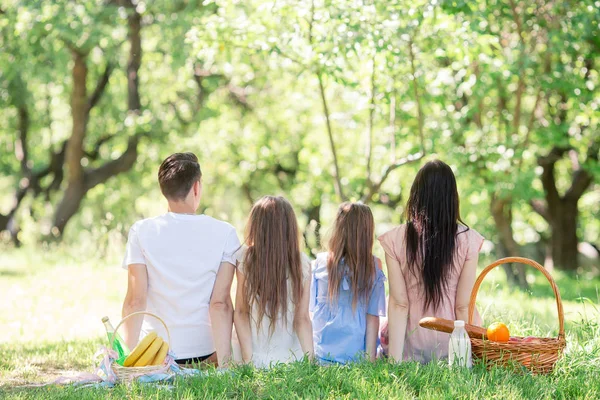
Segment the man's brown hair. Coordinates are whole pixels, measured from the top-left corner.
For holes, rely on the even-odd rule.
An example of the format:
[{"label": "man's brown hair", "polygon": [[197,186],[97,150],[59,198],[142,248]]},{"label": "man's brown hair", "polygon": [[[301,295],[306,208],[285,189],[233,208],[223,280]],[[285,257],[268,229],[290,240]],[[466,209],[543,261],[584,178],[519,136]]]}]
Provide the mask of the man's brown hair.
[{"label": "man's brown hair", "polygon": [[202,175],[197,156],[189,152],[184,153],[174,153],[163,161],[159,169],[158,178],[161,191],[166,198],[172,200],[181,200],[185,199],[195,182],[200,180]]}]

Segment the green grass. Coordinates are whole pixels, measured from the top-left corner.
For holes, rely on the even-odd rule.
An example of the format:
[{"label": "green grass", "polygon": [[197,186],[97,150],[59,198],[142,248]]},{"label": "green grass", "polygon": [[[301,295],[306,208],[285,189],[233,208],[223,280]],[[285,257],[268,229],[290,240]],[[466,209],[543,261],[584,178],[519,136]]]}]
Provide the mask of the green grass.
[{"label": "green grass", "polygon": [[[257,398],[419,398],[428,399],[449,398],[547,399],[600,398],[600,313],[598,309],[600,282],[597,278],[578,278],[557,272],[553,273],[561,290],[564,306],[568,348],[553,373],[546,376],[518,374],[502,369],[487,371],[477,364],[472,371],[449,370],[444,364],[423,366],[414,363],[390,364],[385,362],[359,364],[348,367],[319,367],[306,362],[278,366],[266,372],[246,367],[236,368],[230,373],[221,374],[211,371],[208,376],[177,380],[169,385],[120,385],[112,390],[71,387],[53,387],[33,388],[22,385],[51,381],[58,376],[83,371],[92,372],[97,362],[93,356],[104,340],[100,317],[108,314],[116,324],[120,313],[120,302],[125,291],[126,276],[116,259],[88,260],[80,254],[72,255],[61,249],[45,252],[3,250],[0,268],[0,290],[3,300],[0,315],[0,398],[71,398],[75,399],[100,398]],[[532,272],[530,293],[511,291],[507,288],[502,271],[494,271],[486,279],[478,297],[478,306],[487,324],[499,320],[506,322],[513,334],[555,336],[558,330],[556,305],[549,286],[541,274]]]}]

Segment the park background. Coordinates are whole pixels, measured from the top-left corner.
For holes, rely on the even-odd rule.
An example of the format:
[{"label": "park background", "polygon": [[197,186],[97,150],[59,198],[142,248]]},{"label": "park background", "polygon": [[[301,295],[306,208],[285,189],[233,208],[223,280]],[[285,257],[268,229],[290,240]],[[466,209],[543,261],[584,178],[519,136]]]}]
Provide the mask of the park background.
[{"label": "park background", "polygon": [[[134,221],[166,211],[156,180],[159,163],[172,152],[191,151],[198,155],[203,172],[204,197],[199,211],[234,224],[241,239],[247,214],[253,202],[264,194],[283,194],[294,204],[309,255],[322,249],[337,206],[346,200],[367,202],[374,211],[378,235],[404,220],[402,215],[412,180],[422,163],[439,157],[453,167],[458,181],[463,221],[486,237],[480,266],[504,256],[523,256],[536,260],[551,270],[563,294],[570,347],[559,374],[552,378],[481,375],[479,386],[458,382],[454,393],[437,381],[448,372],[438,366],[429,367],[420,382],[417,366],[402,366],[416,377],[384,386],[391,397],[453,395],[488,397],[498,379],[507,379],[508,397],[599,397],[600,389],[586,374],[600,365],[599,291],[600,283],[600,95],[600,1],[439,0],[391,1],[300,1],[96,0],[74,1],[7,0],[0,7],[0,295],[0,383],[3,388],[45,380],[69,370],[90,370],[103,333],[99,318],[107,314],[117,323],[126,283],[125,272],[119,268],[129,227]],[[492,276],[482,292],[480,306],[488,312],[487,322],[502,318],[518,334],[557,335],[557,320],[552,292],[542,276],[519,265],[507,265]],[[277,380],[292,381],[314,367],[301,365],[269,374],[243,375],[233,395],[282,396]],[[290,392],[301,397],[362,397],[372,389],[369,385],[344,387],[344,374],[331,371],[322,393],[300,385]],[[387,378],[395,366],[357,367],[354,383],[364,374]]]}]

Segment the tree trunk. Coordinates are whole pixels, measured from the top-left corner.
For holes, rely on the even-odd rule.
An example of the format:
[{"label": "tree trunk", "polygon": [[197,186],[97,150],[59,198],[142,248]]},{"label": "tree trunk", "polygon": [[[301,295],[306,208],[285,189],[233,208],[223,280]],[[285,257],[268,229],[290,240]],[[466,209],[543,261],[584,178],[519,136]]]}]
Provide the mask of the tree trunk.
[{"label": "tree trunk", "polygon": [[[590,185],[593,179],[591,174],[580,166],[575,151],[567,147],[555,147],[545,156],[539,156],[538,163],[543,168],[541,178],[545,196],[545,202],[535,200],[531,201],[531,207],[547,221],[551,229],[550,248],[554,267],[572,271],[578,269],[578,238],[577,233],[578,211],[578,202]],[[560,195],[556,186],[555,163],[568,153],[573,165],[573,170],[571,184],[564,195]],[[596,141],[588,150],[588,160],[597,160],[600,141]]]},{"label": "tree trunk", "polygon": [[[17,235],[20,231],[17,219],[17,214],[21,204],[30,191],[36,198],[41,192],[47,195],[55,189],[55,184],[57,180],[62,180],[62,171],[64,160],[66,142],[65,141],[58,152],[50,151],[50,159],[47,167],[33,171],[33,162],[29,159],[28,142],[28,137],[30,125],[29,109],[27,105],[24,101],[17,104],[17,114],[19,119],[18,126],[18,134],[15,143],[15,156],[20,163],[21,177],[18,181],[18,187],[15,192],[12,207],[9,212],[5,215],[0,214],[0,232],[5,230],[9,232],[12,240],[16,246],[21,245]],[[54,176],[53,182],[44,188],[41,184],[42,179],[51,174],[55,175]],[[19,90],[26,90],[26,88],[22,88]]]},{"label": "tree trunk", "polygon": [[77,212],[86,193],[82,183],[80,184],[70,184],[67,188],[60,203],[56,210],[54,221],[54,227],[56,230],[52,233],[57,236],[63,233],[67,223]]},{"label": "tree trunk", "polygon": [[139,83],[138,72],[141,65],[142,52],[141,41],[141,15],[134,11],[128,18],[129,31],[128,32],[130,47],[129,57],[127,69],[128,89],[128,111],[139,111],[141,108],[141,103],[139,93]]},{"label": "tree trunk", "polygon": [[84,155],[84,142],[90,110],[86,93],[87,75],[87,56],[74,50],[72,51],[74,63],[72,74],[73,78],[73,85],[71,99],[72,131],[66,147],[65,162],[67,182],[67,187],[62,199],[56,208],[53,225],[55,229],[52,233],[57,236],[63,233],[66,225],[70,219],[77,211],[85,194],[84,185],[84,171],[81,161]]},{"label": "tree trunk", "polygon": [[[512,225],[512,200],[508,198],[500,199],[494,193],[490,205],[490,210],[494,219],[500,240],[499,247],[502,257],[515,257],[520,256],[520,247],[514,239]],[[507,276],[507,280],[510,285],[514,285],[525,291],[529,287],[527,282],[525,269],[524,265],[503,264],[503,267]]]},{"label": "tree trunk", "polygon": [[83,180],[81,184],[69,185],[60,204],[56,211],[54,227],[59,231],[55,232],[59,234],[63,232],[68,222],[78,211],[82,201],[89,190],[100,184],[105,182],[112,177],[120,173],[128,171],[134,165],[138,155],[137,151],[138,137],[135,136],[130,139],[126,151],[117,159],[110,161],[95,169],[85,171]]},{"label": "tree trunk", "polygon": [[[112,67],[109,63],[89,99],[86,93],[87,75],[86,56],[73,49],[74,64],[73,71],[73,84],[71,106],[73,124],[71,137],[68,142],[66,152],[67,185],[64,195],[55,212],[54,221],[54,234],[59,235],[63,233],[69,220],[75,215],[88,191],[94,187],[105,182],[113,176],[130,170],[137,159],[137,148],[140,132],[129,138],[127,149],[119,158],[107,162],[94,169],[84,169],[80,163],[84,155],[84,144],[90,112],[100,99],[108,83]],[[129,2],[129,6],[133,8],[128,19],[128,37],[130,44],[129,59],[127,69],[128,93],[128,111],[138,113],[141,108],[138,73],[141,63],[141,15],[134,10],[133,3]],[[106,139],[100,139],[95,147],[97,152]]]},{"label": "tree trunk", "polygon": [[563,199],[556,208],[556,214],[552,215],[550,222],[552,232],[551,241],[551,252],[554,265],[566,270],[576,270],[578,267],[578,246],[577,227],[578,211],[577,202]]},{"label": "tree trunk", "polygon": [[83,169],[81,162],[84,155],[83,145],[86,132],[89,113],[87,105],[86,82],[87,84],[87,71],[86,56],[74,51],[73,54],[74,64],[72,73],[73,85],[71,101],[72,131],[71,135],[67,144],[66,155],[66,164],[67,180],[68,184],[76,186],[82,184],[83,178]]},{"label": "tree trunk", "polygon": [[[0,232],[5,230],[9,231],[12,239],[16,246],[20,244],[17,235],[20,230],[16,219],[18,210],[27,193],[32,192],[34,198],[43,192],[48,199],[50,193],[58,189],[63,178],[63,167],[65,155],[66,140],[61,146],[58,152],[51,151],[50,160],[47,167],[36,172],[32,172],[29,168],[21,173],[25,176],[21,181],[20,185],[15,194],[12,208],[7,215],[0,214]],[[48,175],[53,175],[52,182],[45,187],[42,186],[40,181]]]}]

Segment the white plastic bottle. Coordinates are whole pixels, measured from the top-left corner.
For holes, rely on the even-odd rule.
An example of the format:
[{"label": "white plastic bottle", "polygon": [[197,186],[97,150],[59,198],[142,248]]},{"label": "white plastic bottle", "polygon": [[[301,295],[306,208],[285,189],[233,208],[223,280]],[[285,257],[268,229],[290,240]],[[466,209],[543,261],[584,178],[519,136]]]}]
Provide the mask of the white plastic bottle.
[{"label": "white plastic bottle", "polygon": [[454,323],[454,329],[450,337],[449,345],[448,360],[450,366],[458,366],[472,368],[471,343],[469,337],[465,329],[465,322],[461,320],[456,320]]}]

